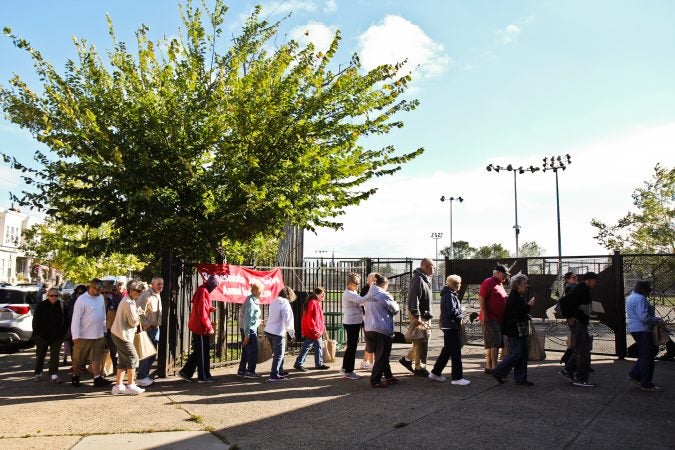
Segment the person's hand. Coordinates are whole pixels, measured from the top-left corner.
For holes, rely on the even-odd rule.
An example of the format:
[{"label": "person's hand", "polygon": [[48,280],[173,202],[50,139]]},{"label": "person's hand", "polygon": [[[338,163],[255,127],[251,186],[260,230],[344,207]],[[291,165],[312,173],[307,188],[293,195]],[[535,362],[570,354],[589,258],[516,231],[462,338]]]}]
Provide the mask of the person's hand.
[{"label": "person's hand", "polygon": [[529,307],[530,306],[534,306],[536,302],[535,299],[534,295],[528,302]]},{"label": "person's hand", "polygon": [[215,334],[215,330],[213,329],[212,328],[209,332],[209,335],[213,335]]},{"label": "person's hand", "polygon": [[567,321],[568,326],[572,326],[576,324],[577,320],[574,318],[568,318]]},{"label": "person's hand", "polygon": [[73,339],[73,344],[76,345],[77,345],[77,344],[79,340],[80,339]]},{"label": "person's hand", "polygon": [[243,341],[242,345],[244,346],[248,345],[249,341],[249,336],[245,336],[243,340]]}]

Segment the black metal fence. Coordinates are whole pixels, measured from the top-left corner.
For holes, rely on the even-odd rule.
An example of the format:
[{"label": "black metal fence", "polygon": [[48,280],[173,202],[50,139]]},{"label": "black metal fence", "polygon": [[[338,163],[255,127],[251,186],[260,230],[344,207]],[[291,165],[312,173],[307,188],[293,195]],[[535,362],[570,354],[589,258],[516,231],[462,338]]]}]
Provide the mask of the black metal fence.
[{"label": "black metal fence", "polygon": [[[449,274],[459,274],[463,280],[460,298],[466,309],[467,334],[470,344],[482,345],[482,334],[479,322],[475,318],[478,309],[477,296],[480,283],[489,276],[497,263],[506,265],[512,275],[521,272],[529,275],[530,295],[535,297],[536,305],[531,312],[538,330],[546,335],[546,350],[564,350],[566,346],[567,328],[563,320],[555,317],[553,310],[562,287],[559,274],[570,270],[580,274],[589,271],[598,273],[601,281],[591,295],[604,306],[604,312],[593,315],[590,330],[594,337],[594,353],[624,356],[632,339],[626,334],[625,299],[637,279],[651,279],[655,288],[651,298],[659,315],[672,325],[675,320],[675,255],[622,255],[618,254],[607,256],[590,256],[555,258],[526,258],[495,260],[437,260],[437,271],[433,284],[437,294]],[[303,303],[309,292],[320,286],[326,289],[326,298],[323,305],[329,335],[343,342],[341,299],[349,272],[358,273],[364,282],[370,272],[379,272],[390,279],[389,291],[401,307],[401,313],[396,322],[397,331],[403,332],[408,323],[406,301],[408,288],[414,268],[419,266],[420,258],[305,258],[301,267],[282,267],[285,283],[297,292],[299,298],[293,305],[295,320],[296,337],[300,340],[300,322]],[[163,263],[165,290],[162,295],[165,314],[159,357],[159,374],[163,376],[181,367],[190,350],[190,333],[187,326],[192,295],[201,282],[193,264],[179,261],[166,256]],[[212,316],[215,329],[212,361],[215,366],[238,360],[242,354],[237,320],[239,304],[217,302],[217,311]],[[294,353],[298,348],[290,344],[288,352]],[[265,305],[262,310],[264,320],[268,312]],[[255,267],[262,271],[266,267]]]}]

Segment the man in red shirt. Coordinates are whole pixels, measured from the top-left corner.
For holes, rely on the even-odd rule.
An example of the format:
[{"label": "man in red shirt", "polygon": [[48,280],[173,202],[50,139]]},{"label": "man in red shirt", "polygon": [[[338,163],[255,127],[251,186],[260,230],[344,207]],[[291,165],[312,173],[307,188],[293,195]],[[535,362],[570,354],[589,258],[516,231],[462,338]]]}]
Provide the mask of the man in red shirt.
[{"label": "man in red shirt", "polygon": [[211,313],[217,310],[211,305],[210,294],[218,285],[218,277],[212,274],[195,292],[192,298],[192,303],[188,325],[188,327],[192,333],[193,349],[184,366],[178,373],[179,377],[188,382],[193,382],[192,377],[196,369],[198,376],[198,382],[214,382],[217,380],[212,378],[210,372],[210,336],[215,333],[210,318]]},{"label": "man in red shirt", "polygon": [[503,347],[501,327],[507,296],[503,283],[507,276],[507,269],[502,265],[498,265],[493,271],[493,276],[483,281],[480,287],[478,297],[480,309],[479,319],[482,327],[486,352],[486,364],[485,373],[490,374],[493,368],[497,366],[499,348]]}]

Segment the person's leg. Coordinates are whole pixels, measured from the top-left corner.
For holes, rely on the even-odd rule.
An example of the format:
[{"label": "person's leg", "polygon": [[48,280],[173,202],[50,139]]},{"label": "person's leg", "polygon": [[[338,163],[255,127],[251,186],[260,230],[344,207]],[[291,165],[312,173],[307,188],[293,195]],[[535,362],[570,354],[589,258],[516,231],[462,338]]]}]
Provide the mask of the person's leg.
[{"label": "person's leg", "polygon": [[342,367],[345,373],[349,373],[353,372],[354,368],[356,353],[361,325],[359,324],[344,324],[343,327],[345,328],[347,336],[347,346],[344,353]]},{"label": "person's leg", "polygon": [[506,357],[493,367],[492,372],[493,375],[498,378],[506,378],[509,374],[514,365],[516,358],[518,358],[521,350],[518,348],[519,344],[517,338],[508,336],[509,351]]},{"label": "person's leg", "polygon": [[513,359],[514,378],[516,383],[523,383],[527,381],[527,362],[528,358],[527,337],[515,337],[513,338],[509,338],[509,346],[510,352],[517,352]]},{"label": "person's leg", "polygon": [[587,325],[579,323],[577,326],[578,330],[576,337],[575,353],[577,358],[576,365],[575,376],[578,381],[587,381],[589,376],[591,344]]},{"label": "person's leg", "polygon": [[322,366],[323,366],[323,359],[322,338],[320,337],[316,340],[312,341],[313,347],[314,347],[314,351],[315,367],[318,368]]},{"label": "person's leg", "polygon": [[384,359],[386,352],[384,339],[382,339],[383,335],[379,333],[373,332],[368,332],[368,334],[372,334],[372,338],[374,343],[374,351],[375,357],[370,379],[370,384],[373,385],[379,384],[382,380],[382,376],[384,372]]},{"label": "person's leg", "polygon": [[208,364],[208,360],[204,356],[204,336],[200,335],[195,335],[195,351],[197,354],[197,362],[196,366],[197,376],[198,380],[206,380],[206,365]]},{"label": "person's leg", "polygon": [[637,382],[641,382],[642,374],[641,376],[640,351],[640,338],[639,333],[631,333],[638,351],[638,358],[632,366],[628,373],[628,377]]},{"label": "person's leg", "polygon": [[255,330],[250,330],[249,337],[248,352],[247,371],[251,373],[255,373],[257,365],[258,351],[258,339],[257,334]]},{"label": "person's leg", "polygon": [[246,372],[246,366],[248,359],[248,349],[249,349],[248,345],[243,345],[244,337],[245,339],[245,334],[244,329],[240,329],[240,335],[242,343],[241,348],[241,356],[238,371],[238,373],[242,374]]},{"label": "person's leg", "polygon": [[443,329],[444,340],[444,344],[442,349],[431,371],[434,375],[441,376],[443,371],[446,366],[451,354],[450,343],[450,329]]},{"label": "person's leg", "polygon": [[390,336],[382,334],[381,337],[383,344],[384,348],[383,363],[383,374],[385,379],[389,380],[394,378],[389,361],[393,342],[393,338]]},{"label": "person's leg", "polygon": [[420,362],[420,367],[424,369],[426,368],[428,348],[429,336],[425,338],[420,340],[419,345],[419,351],[418,355],[416,355]]},{"label": "person's leg", "polygon": [[58,376],[58,371],[60,360],[60,352],[62,344],[62,339],[57,339],[49,343],[50,349],[49,372],[50,376],[54,376],[54,375]]},{"label": "person's leg", "polygon": [[304,338],[301,348],[294,364],[294,366],[303,366],[310,349],[313,344],[313,340],[309,338]]},{"label": "person's leg", "polygon": [[271,367],[270,376],[276,376],[280,374],[281,368],[280,366],[283,358],[283,340],[282,336],[274,335],[266,332],[265,334],[270,344],[272,351],[273,355]]},{"label": "person's leg", "polygon": [[92,345],[91,357],[91,361],[90,368],[94,377],[97,378],[101,376],[100,370],[103,353],[106,345],[106,341],[105,336],[98,339],[93,340]]},{"label": "person's leg", "polygon": [[190,379],[193,376],[196,369],[199,357],[201,353],[201,349],[198,340],[198,336],[193,334],[192,337],[192,350],[187,359],[183,367],[180,371],[183,375]]},{"label": "person's leg", "polygon": [[639,365],[640,377],[635,379],[639,380],[642,387],[649,387],[653,386],[654,359],[652,349],[652,332],[641,332],[634,335],[637,335],[638,351],[638,359],[637,364]]},{"label": "person's leg", "polygon": [[451,376],[452,380],[458,380],[463,378],[463,367],[461,357],[461,337],[460,328],[448,330],[448,338],[444,345],[448,347],[452,365],[451,372]]},{"label": "person's leg", "polygon": [[212,377],[210,370],[210,355],[211,335],[202,336],[203,341],[202,342],[202,346],[204,365],[204,371],[205,379],[211,379]]},{"label": "person's leg", "polygon": [[577,368],[577,356],[576,352],[577,344],[577,337],[579,329],[578,325],[579,324],[575,322],[574,324],[569,326],[571,336],[571,340],[570,344],[572,349],[572,354],[569,358],[565,364],[565,370],[570,377],[573,377],[575,372]]},{"label": "person's leg", "polygon": [[36,345],[36,357],[35,368],[34,372],[36,376],[41,375],[43,371],[44,366],[44,362],[46,355],[48,347],[48,342],[37,335],[34,340]]}]

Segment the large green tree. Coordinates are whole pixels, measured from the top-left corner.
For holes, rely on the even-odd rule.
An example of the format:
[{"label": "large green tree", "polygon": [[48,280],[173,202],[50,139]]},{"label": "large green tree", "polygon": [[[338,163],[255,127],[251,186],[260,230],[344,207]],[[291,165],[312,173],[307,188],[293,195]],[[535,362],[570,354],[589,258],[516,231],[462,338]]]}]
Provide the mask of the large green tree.
[{"label": "large green tree", "polygon": [[510,256],[509,252],[501,244],[497,243],[493,243],[488,245],[482,246],[477,249],[472,258],[481,259],[490,259],[509,258]]},{"label": "large green tree", "polygon": [[657,164],[651,179],[644,182],[644,186],[636,189],[632,196],[637,212],[629,212],[614,225],[608,225],[596,219],[591,220],[592,225],[597,231],[596,240],[602,245],[609,250],[627,251],[645,253],[675,253],[675,168],[667,168]]},{"label": "large green tree", "polygon": [[112,20],[108,18],[112,47],[105,58],[85,40],[76,40],[77,59],[68,61],[61,74],[29,42],[3,29],[17,48],[27,51],[43,84],[39,93],[16,75],[10,81],[10,87],[0,86],[0,103],[8,119],[31,132],[50,151],[34,155],[40,167],[34,169],[4,152],[5,161],[26,173],[25,181],[36,188],[13,198],[21,205],[43,209],[59,223],[97,228],[109,223],[112,231],[106,243],[91,241],[86,250],[96,255],[110,242],[122,253],[157,255],[163,248],[172,248],[183,258],[212,259],[223,242],[248,243],[261,236],[278,236],[286,223],[312,229],[319,226],[340,227],[339,217],[347,207],[368,199],[377,189],[362,187],[372,178],[397,172],[403,164],[423,153],[423,148],[401,154],[392,146],[365,149],[361,137],[384,134],[404,124],[394,115],[415,109],[418,101],[402,99],[411,75],[398,73],[403,65],[384,65],[364,72],[355,54],[348,63],[336,67],[333,62],[341,37],[338,31],[326,53],[318,52],[311,44],[303,47],[293,40],[279,44],[278,24],[263,20],[258,6],[224,51],[223,22],[227,7],[220,1],[196,8],[189,0],[181,9],[182,25],[179,37],[153,42],[145,25],[137,30],[137,50],[133,52],[115,36]]},{"label": "large green tree", "polygon": [[[476,248],[472,247],[467,241],[453,241],[454,259],[471,259],[476,251]],[[450,246],[445,246],[439,253],[445,256],[450,257]]]},{"label": "large green tree", "polygon": [[535,241],[527,241],[520,245],[519,250],[519,257],[536,257],[543,256],[545,252],[545,249]]}]

